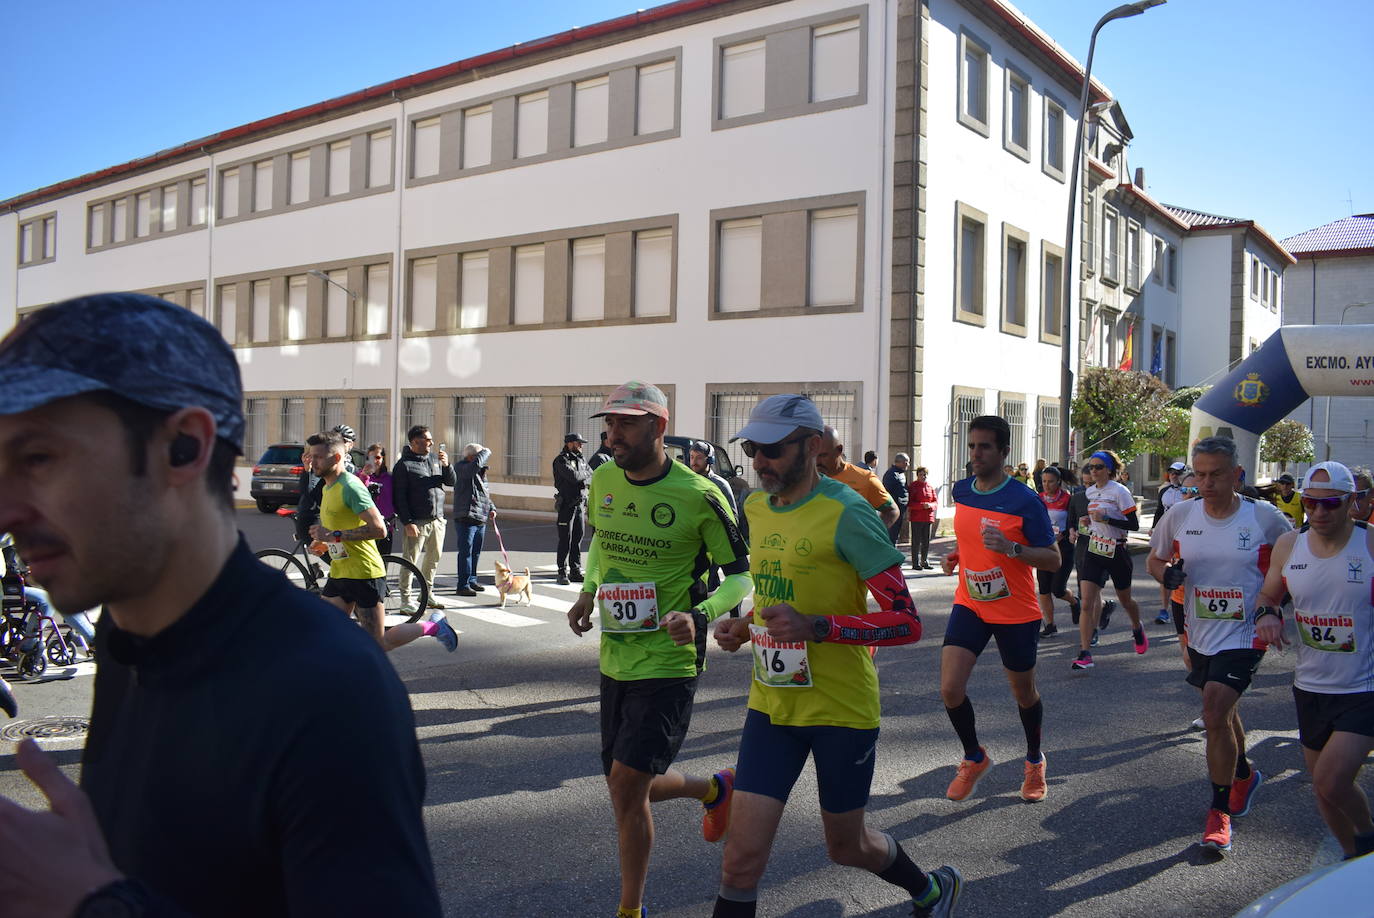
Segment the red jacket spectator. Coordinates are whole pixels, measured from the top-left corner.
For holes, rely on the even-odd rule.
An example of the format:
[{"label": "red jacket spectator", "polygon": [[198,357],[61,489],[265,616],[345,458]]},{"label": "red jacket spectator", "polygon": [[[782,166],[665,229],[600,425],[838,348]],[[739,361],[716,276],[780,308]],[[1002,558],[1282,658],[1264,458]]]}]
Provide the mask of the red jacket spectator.
[{"label": "red jacket spectator", "polygon": [[917,479],[908,484],[909,504],[909,518],[914,522],[932,522],[936,521],[937,493],[933,486],[927,481]]}]

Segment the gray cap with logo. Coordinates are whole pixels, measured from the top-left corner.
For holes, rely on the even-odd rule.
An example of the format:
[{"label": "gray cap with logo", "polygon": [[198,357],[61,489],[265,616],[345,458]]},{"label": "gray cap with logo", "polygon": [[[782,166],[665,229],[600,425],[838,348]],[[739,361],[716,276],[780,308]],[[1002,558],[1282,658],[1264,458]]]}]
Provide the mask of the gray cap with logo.
[{"label": "gray cap with logo", "polygon": [[819,431],[825,426],[817,405],[807,396],[798,394],[779,394],[764,399],[752,410],[748,423],[730,441],[744,439],[763,444],[780,442],[800,426]]},{"label": "gray cap with logo", "polygon": [[215,417],[218,437],[242,452],[244,433],[241,374],[234,353],[217,329],[186,309],[151,296],[131,293],[108,293],[70,299],[35,312],[0,341],[0,414],[19,414],[66,397],[104,391],[154,409],[170,412],[193,406],[205,408]]}]

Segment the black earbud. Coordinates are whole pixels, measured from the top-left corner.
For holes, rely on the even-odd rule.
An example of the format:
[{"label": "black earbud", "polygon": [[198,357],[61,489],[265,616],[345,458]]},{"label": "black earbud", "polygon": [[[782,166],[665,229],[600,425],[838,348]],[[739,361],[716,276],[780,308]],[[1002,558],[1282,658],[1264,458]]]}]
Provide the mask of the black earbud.
[{"label": "black earbud", "polygon": [[183,466],[193,463],[199,458],[200,450],[200,443],[192,436],[183,433],[177,435],[171,443],[169,453],[171,466]]}]

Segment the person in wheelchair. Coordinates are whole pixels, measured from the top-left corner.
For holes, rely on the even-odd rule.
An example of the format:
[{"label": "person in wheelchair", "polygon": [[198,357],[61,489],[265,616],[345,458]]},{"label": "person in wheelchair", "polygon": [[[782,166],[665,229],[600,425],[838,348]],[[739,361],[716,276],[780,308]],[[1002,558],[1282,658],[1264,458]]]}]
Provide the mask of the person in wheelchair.
[{"label": "person in wheelchair", "polygon": [[85,610],[69,614],[53,608],[47,591],[23,581],[22,577],[23,565],[14,549],[10,534],[0,534],[0,575],[8,585],[10,580],[18,580],[22,588],[22,596],[25,603],[32,601],[39,615],[26,615],[24,621],[24,632],[29,639],[38,640],[42,616],[52,619],[55,612],[71,630],[72,643],[89,659],[93,656],[94,630]]}]

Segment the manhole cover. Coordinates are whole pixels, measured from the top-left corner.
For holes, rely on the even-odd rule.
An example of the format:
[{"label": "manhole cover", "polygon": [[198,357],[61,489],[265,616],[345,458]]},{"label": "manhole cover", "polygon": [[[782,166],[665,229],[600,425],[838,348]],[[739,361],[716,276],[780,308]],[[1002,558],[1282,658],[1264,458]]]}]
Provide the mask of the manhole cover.
[{"label": "manhole cover", "polygon": [[13,721],[0,729],[0,739],[13,742],[28,738],[41,740],[84,739],[89,731],[89,721],[86,717],[68,716],[51,716],[39,718]]}]

